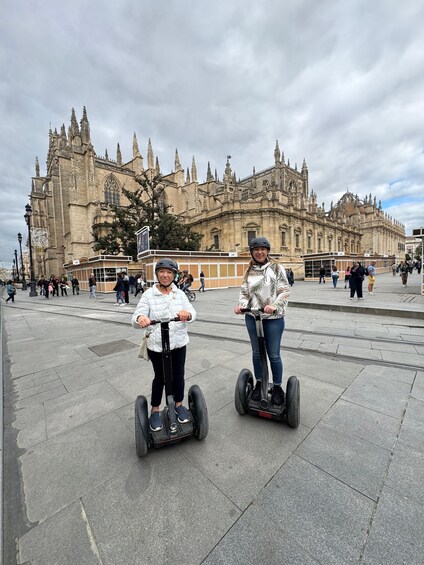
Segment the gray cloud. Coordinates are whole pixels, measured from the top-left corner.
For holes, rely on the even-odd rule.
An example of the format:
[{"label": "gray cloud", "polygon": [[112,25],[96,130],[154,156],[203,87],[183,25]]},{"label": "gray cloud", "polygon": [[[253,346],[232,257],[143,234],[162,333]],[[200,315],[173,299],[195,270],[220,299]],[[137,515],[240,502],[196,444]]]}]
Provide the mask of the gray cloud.
[{"label": "gray cloud", "polygon": [[200,179],[204,179],[208,161],[222,176],[226,154],[232,154],[232,167],[241,178],[272,164],[276,138],[292,165],[307,160],[311,186],[327,206],[348,188],[362,197],[370,192],[382,201],[384,210],[406,224],[407,233],[424,222],[423,183],[424,75],[422,68],[424,53],[421,25],[424,18],[424,4],[418,0],[336,2],[332,0],[265,0],[261,2],[246,0],[203,2],[196,0],[120,1],[100,0],[57,3],[52,0],[5,0],[0,25],[1,48],[0,61],[0,179],[0,260],[9,260],[16,245],[16,233],[25,231],[23,215],[37,154],[44,172],[49,128],[68,127],[72,106],[80,119],[84,104],[87,108],[95,151],[102,156],[106,147],[113,158],[119,141],[124,160],[131,157],[132,134],[135,130],[144,156],[149,136],[164,172],[172,170],[176,146],[184,167],[190,166],[194,154]]}]

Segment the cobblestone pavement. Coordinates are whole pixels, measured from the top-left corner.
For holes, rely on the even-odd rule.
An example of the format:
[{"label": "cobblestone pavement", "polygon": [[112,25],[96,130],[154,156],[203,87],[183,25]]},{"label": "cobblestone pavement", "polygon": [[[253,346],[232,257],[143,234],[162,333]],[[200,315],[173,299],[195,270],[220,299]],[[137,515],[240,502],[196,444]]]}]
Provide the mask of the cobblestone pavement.
[{"label": "cobblestone pavement", "polygon": [[87,294],[47,299],[18,291],[16,304],[3,304],[0,311],[3,336],[3,423],[4,563],[8,565],[113,564],[258,564],[343,564],[390,565],[423,563],[424,547],[424,368],[424,300],[419,294],[419,276],[413,275],[404,289],[392,274],[379,274],[373,296],[365,292],[363,301],[350,301],[347,289],[298,281],[294,284],[282,344],[285,379],[295,374],[301,383],[301,419],[298,429],[291,429],[285,424],[237,414],[234,407],[234,387],[240,369],[251,366],[250,346],[242,317],[232,314],[239,290],[225,289],[198,294],[195,304],[199,319],[190,327],[186,377],[187,387],[196,382],[205,394],[209,415],[209,436],[202,442],[193,439],[137,457],[134,444],[134,400],[138,394],[150,395],[152,367],[136,357],[140,334],[128,324],[136,301],[129,307],[114,307],[112,294],[89,300]]}]

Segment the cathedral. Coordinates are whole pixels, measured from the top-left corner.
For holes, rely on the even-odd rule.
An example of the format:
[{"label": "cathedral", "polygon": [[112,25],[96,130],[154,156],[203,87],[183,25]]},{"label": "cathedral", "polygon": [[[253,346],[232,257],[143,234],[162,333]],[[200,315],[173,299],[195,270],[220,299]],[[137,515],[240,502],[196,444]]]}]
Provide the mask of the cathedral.
[{"label": "cathedral", "polygon": [[[405,249],[405,226],[386,214],[370,193],[362,199],[348,191],[327,212],[323,204],[319,206],[317,194],[310,188],[308,167],[304,159],[301,169],[287,162],[276,141],[272,166],[257,172],[254,167],[251,175],[238,179],[228,156],[222,178],[208,165],[205,181],[200,183],[194,156],[190,168],[183,169],[176,149],[174,169],[170,174],[161,174],[169,211],[204,236],[201,243],[201,250],[241,253],[247,252],[249,240],[257,235],[265,235],[271,242],[272,252],[290,260],[309,254],[324,252],[343,252],[347,254],[398,255]],[[111,205],[128,205],[121,189],[134,190],[140,187],[135,179],[142,173],[151,174],[161,173],[158,157],[154,155],[152,144],[148,139],[146,159],[141,154],[135,132],[131,161],[123,160],[119,143],[114,158],[98,155],[91,142],[90,125],[85,107],[79,124],[73,108],[68,131],[63,124],[59,130],[49,131],[49,144],[45,175],[41,175],[37,157],[29,202],[33,210],[33,240],[36,276],[62,273],[65,264],[95,255],[93,231],[112,219]]]}]

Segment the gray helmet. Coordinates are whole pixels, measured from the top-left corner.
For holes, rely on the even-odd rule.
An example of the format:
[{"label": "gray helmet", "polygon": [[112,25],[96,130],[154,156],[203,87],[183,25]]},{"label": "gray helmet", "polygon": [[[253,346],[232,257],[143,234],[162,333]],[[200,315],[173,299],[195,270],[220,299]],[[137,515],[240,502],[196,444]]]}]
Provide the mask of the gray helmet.
[{"label": "gray helmet", "polygon": [[270,244],[269,240],[264,237],[256,237],[251,240],[249,245],[251,254],[253,250],[253,249],[261,247],[266,248],[269,252],[270,250]]},{"label": "gray helmet", "polygon": [[173,260],[169,258],[162,258],[164,259],[160,259],[156,264],[155,271],[156,274],[159,269],[163,268],[171,270],[176,274],[178,273],[178,264]]}]

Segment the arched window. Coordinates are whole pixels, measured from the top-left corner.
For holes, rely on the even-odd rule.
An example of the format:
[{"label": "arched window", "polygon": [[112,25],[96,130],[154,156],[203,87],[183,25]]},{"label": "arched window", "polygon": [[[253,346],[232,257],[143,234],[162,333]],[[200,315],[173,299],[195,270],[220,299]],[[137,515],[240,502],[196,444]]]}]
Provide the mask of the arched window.
[{"label": "arched window", "polygon": [[118,183],[114,177],[111,175],[106,178],[104,185],[104,192],[105,200],[106,204],[118,205],[119,207],[120,201],[120,192]]}]

